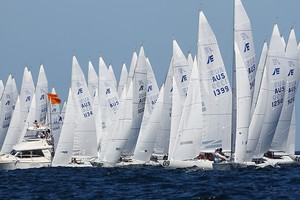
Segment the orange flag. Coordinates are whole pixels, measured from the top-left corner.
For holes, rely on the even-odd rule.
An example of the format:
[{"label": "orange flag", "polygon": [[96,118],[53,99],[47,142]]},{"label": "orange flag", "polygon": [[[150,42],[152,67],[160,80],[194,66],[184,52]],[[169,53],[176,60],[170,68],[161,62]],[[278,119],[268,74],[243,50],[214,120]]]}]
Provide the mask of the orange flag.
[{"label": "orange flag", "polygon": [[51,103],[52,104],[60,104],[61,102],[61,100],[59,99],[57,94],[52,94],[48,93],[47,96],[48,94],[48,99]]}]

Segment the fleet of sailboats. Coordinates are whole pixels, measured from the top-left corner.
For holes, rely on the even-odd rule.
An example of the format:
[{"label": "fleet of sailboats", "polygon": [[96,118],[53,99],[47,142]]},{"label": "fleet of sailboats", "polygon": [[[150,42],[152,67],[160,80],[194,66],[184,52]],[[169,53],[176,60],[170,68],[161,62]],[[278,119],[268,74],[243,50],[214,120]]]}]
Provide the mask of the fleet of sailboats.
[{"label": "fleet of sailboats", "polygon": [[[0,79],[0,169],[9,169],[53,166],[72,167],[110,167],[141,164],[160,165],[169,168],[181,168],[196,167],[207,170],[222,170],[231,168],[252,166],[261,167],[280,164],[290,164],[300,161],[299,156],[295,155],[296,116],[295,109],[295,100],[300,74],[300,50],[293,27],[286,44],[279,30],[278,24],[274,24],[269,46],[264,42],[258,63],[257,63],[251,24],[241,0],[234,0],[234,26],[232,50],[233,54],[232,67],[232,84],[229,80],[216,37],[203,11],[199,11],[199,24],[196,56],[194,60],[190,51],[186,57],[176,40],[172,41],[173,51],[165,81],[159,89],[149,58],[145,54],[144,46],[141,46],[139,53],[133,53],[129,71],[123,63],[119,81],[117,81],[112,65],[106,65],[103,57],[99,57],[99,71],[98,75],[91,61],[88,62],[88,77],[86,78],[76,57],[72,57],[72,72],[67,102],[62,107],[54,88],[49,94],[47,79],[43,64],[41,64],[37,81],[35,86],[30,71],[25,67],[19,95],[14,78],[10,74],[5,85]],[[222,149],[225,154],[222,162],[215,160],[215,151]]]}]

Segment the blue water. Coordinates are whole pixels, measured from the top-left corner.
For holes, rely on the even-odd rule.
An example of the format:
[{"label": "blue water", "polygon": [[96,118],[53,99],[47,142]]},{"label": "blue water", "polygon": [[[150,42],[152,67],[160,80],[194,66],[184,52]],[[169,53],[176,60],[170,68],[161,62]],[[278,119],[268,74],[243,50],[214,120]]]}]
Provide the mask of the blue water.
[{"label": "blue water", "polygon": [[161,167],[145,166],[133,166],[113,168],[48,168],[21,170],[0,171],[0,198],[3,199],[300,199],[300,165],[294,165],[292,166],[283,166],[280,168],[271,168],[256,169],[252,168],[242,169],[238,169],[224,172],[218,171],[204,171],[197,169],[180,169],[172,170]]}]

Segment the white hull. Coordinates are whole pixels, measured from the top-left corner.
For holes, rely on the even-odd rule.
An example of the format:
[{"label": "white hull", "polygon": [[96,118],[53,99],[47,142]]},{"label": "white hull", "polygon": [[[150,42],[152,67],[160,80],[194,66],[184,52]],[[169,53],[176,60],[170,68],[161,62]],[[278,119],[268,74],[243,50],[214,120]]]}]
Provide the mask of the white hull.
[{"label": "white hull", "polygon": [[295,162],[299,164],[300,164],[300,155],[289,155],[292,160],[293,158],[294,162]]},{"label": "white hull", "polygon": [[179,168],[187,168],[196,167],[200,168],[204,170],[213,170],[213,161],[205,160],[186,160],[182,161],[178,160],[158,160],[158,161],[163,167],[168,168],[174,169]]},{"label": "white hull", "polygon": [[279,157],[281,158],[271,158],[265,157],[263,158],[267,161],[266,162],[271,164],[272,166],[277,164],[280,165],[290,164],[294,164],[295,162],[290,156],[286,155],[284,156]]},{"label": "white hull", "polygon": [[147,162],[147,163],[135,160],[127,159],[125,161],[121,161],[116,163],[111,163],[100,161],[94,160],[90,161],[91,165],[95,167],[120,167],[134,165],[145,165],[156,166],[160,166],[160,164],[158,162],[152,161]]},{"label": "white hull", "polygon": [[270,166],[273,167],[280,167],[280,165],[289,165],[294,164],[297,162],[291,156],[287,155],[281,155],[283,156],[278,156],[274,158],[267,157],[263,157],[261,160],[262,162],[258,164],[254,165],[258,168],[262,168]]},{"label": "white hull", "polygon": [[160,164],[159,163],[154,161],[150,161],[145,163],[146,162],[142,162],[134,160],[128,160],[130,161],[125,161],[124,163],[124,161],[116,163],[115,167],[116,166],[118,167],[122,166],[137,165],[145,165],[156,166],[160,166]]},{"label": "white hull", "polygon": [[77,156],[73,156],[71,160],[72,161],[63,167],[91,167],[94,165],[91,163],[95,162],[96,158],[95,157],[91,157]]},{"label": "white hull", "polygon": [[92,167],[92,164],[90,163],[82,163],[78,164],[74,163],[71,163],[65,166],[66,167]]},{"label": "white hull", "polygon": [[7,154],[5,154],[0,156],[0,170],[6,170],[23,169],[36,168],[47,167],[51,167],[51,161],[45,158],[28,158],[20,159],[15,157],[15,156]]}]

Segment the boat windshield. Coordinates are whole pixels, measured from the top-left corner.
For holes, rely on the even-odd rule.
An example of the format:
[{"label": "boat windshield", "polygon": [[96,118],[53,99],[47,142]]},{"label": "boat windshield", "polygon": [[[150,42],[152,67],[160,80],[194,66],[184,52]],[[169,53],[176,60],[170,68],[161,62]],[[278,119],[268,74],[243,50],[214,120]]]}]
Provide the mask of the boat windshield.
[{"label": "boat windshield", "polygon": [[43,150],[38,149],[36,150],[32,150],[20,151],[20,153],[16,155],[17,157],[22,158],[26,158],[39,157],[43,157],[44,155],[42,151]]},{"label": "boat windshield", "polygon": [[25,137],[26,138],[48,138],[49,136],[49,132],[51,132],[46,129],[42,129],[40,130],[27,130]]}]

